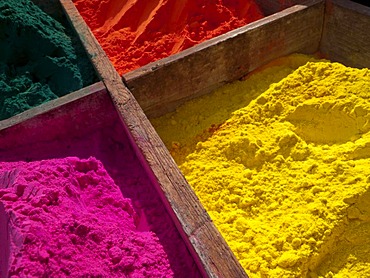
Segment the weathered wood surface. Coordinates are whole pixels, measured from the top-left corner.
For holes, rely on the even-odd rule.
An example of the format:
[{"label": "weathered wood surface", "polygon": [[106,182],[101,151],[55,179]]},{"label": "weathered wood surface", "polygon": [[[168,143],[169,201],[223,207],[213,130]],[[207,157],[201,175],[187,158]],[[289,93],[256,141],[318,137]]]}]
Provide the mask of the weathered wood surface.
[{"label": "weathered wood surface", "polygon": [[[60,154],[67,155],[70,148],[69,139],[74,139],[73,137],[83,137],[101,127],[104,123],[113,119],[115,112],[114,108],[102,82],[99,82],[63,97],[48,102],[0,122],[0,161],[23,161],[47,159],[60,156]],[[8,277],[8,263],[10,251],[10,235],[19,239],[10,222],[15,220],[6,213],[1,203],[0,205],[0,277]],[[111,113],[95,110],[102,107],[109,108],[109,104],[111,107]],[[64,138],[67,139],[57,144],[54,143]],[[89,119],[93,119],[93,125],[88,123]],[[49,148],[58,145],[57,149]],[[40,149],[45,150],[40,153]]]},{"label": "weathered wood surface", "polygon": [[370,8],[353,2],[348,0],[326,0],[326,6],[325,19],[322,39],[320,49],[324,56],[330,60],[340,62],[348,66],[361,68],[365,67],[370,68]]},{"label": "weathered wood surface", "polygon": [[[43,104],[16,115],[6,120],[0,121],[0,130],[1,134],[0,139],[0,150],[26,143],[29,144],[31,139],[26,136],[21,136],[28,129],[39,132],[34,128],[39,125],[40,118],[45,117],[45,113],[54,110],[61,110],[67,115],[69,114],[69,110],[76,104],[80,106],[79,102],[84,101],[87,97],[88,101],[85,106],[81,106],[81,114],[83,114],[84,110],[90,111],[94,103],[101,101],[101,96],[102,92],[105,92],[105,87],[102,82],[98,82],[75,92]],[[84,126],[75,125],[72,118],[71,118],[69,127],[72,133],[76,129],[81,129],[82,133]],[[96,125],[99,126],[99,121],[97,118]],[[9,141],[9,136],[15,137]],[[88,97],[91,95],[96,95],[92,98]],[[54,125],[52,121],[47,124]],[[58,132],[57,128],[54,132]]]},{"label": "weathered wood surface", "polygon": [[246,277],[246,274],[221,236],[178,168],[164,145],[133,96],[124,85],[121,78],[115,70],[89,29],[70,0],[60,0],[68,18],[80,37],[101,79],[107,88],[118,112],[123,125],[127,130],[129,136],[137,148],[137,153],[147,171],[156,182],[156,186],[178,229],[204,276],[213,277]]},{"label": "weathered wood surface", "polygon": [[[69,133],[81,136],[94,129],[99,128],[104,121],[97,116],[94,122],[95,126],[91,127],[85,124],[84,118],[79,115],[94,115],[98,113],[91,108],[100,103],[106,103],[108,106],[105,88],[102,82],[100,82],[65,96],[48,102],[39,106],[26,111],[6,120],[0,122],[0,161],[18,158],[23,153],[22,159],[27,160],[30,156],[30,149],[36,148],[40,142],[49,141],[58,141],[66,128]],[[58,113],[62,116],[57,119],[53,117],[54,113]],[[69,113],[78,107],[79,113]],[[105,113],[106,117],[108,117],[108,113]],[[114,116],[110,115],[111,119]]]},{"label": "weathered wood surface", "polygon": [[324,0],[312,0],[303,5],[297,5],[210,40],[164,59],[160,60],[128,73],[123,76],[129,88],[145,112],[148,117],[156,117],[173,110],[187,100],[210,92],[228,82],[236,80],[262,65],[272,60],[295,52],[306,53],[312,53],[318,50],[322,30],[324,10]]},{"label": "weathered wood surface", "polygon": [[[17,115],[9,119],[0,122],[0,161],[23,160],[37,160],[50,158],[47,144],[54,145],[57,140],[61,144],[67,146],[66,149],[60,150],[60,154],[66,153],[68,147],[68,142],[62,142],[65,140],[69,140],[67,134],[71,137],[83,137],[92,132],[104,126],[106,122],[112,121],[116,118],[114,108],[102,82],[93,85],[60,98],[51,101]],[[40,152],[40,148],[46,150],[45,152]],[[40,157],[40,153],[44,153],[44,157]],[[101,110],[102,107],[107,110]]]}]

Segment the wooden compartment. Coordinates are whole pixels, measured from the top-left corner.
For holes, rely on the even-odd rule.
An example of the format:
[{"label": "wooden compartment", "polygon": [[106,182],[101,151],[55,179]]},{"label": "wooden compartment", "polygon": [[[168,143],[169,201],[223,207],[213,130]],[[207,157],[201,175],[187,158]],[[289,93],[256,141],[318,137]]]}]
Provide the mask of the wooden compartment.
[{"label": "wooden compartment", "polygon": [[[162,195],[157,182],[137,157],[136,150],[124,125],[121,121],[114,107],[103,83],[100,82],[61,98],[54,100],[13,117],[9,120],[0,122],[0,162],[35,161],[58,158],[73,157],[84,159],[95,157],[103,163],[104,167],[119,187],[124,197],[131,200],[138,215],[149,213],[145,221],[161,223],[149,215],[159,215],[167,224],[169,230],[161,232],[161,228],[151,224],[151,231],[158,235],[159,240],[165,251],[169,256],[170,263],[176,264],[175,259],[179,262],[183,261],[184,270],[188,271],[193,277],[199,277],[205,272],[189,242],[184,242],[181,237],[187,238],[179,225],[179,232],[183,234],[182,237],[168,231],[176,231],[177,229],[171,218],[175,218],[166,198]],[[6,266],[9,259],[9,236],[17,239],[11,241],[23,241],[9,224],[16,220],[12,214],[8,215],[4,212],[4,208],[0,204],[0,240],[1,244],[0,253],[0,277],[7,277],[8,270]],[[128,173],[137,171],[141,173],[139,177]],[[201,227],[193,227],[189,225],[188,229],[201,229]],[[206,222],[205,216],[198,215],[199,218]],[[195,197],[189,196],[189,202],[194,201]],[[136,195],[135,190],[142,193]],[[0,184],[0,190],[5,185]],[[0,181],[4,177],[0,175]],[[179,275],[179,267],[176,274]],[[200,214],[204,213],[199,209]]]},{"label": "wooden compartment", "polygon": [[180,53],[148,65],[128,73],[123,76],[124,81],[141,106],[148,118],[154,118],[174,110],[185,101],[208,93],[227,83],[232,82],[274,59],[294,53],[312,54],[318,53],[330,60],[340,62],[348,66],[357,67],[370,67],[370,37],[368,33],[370,29],[370,9],[366,7],[348,0],[311,0],[289,7],[258,21],[188,49]]},{"label": "wooden compartment", "polygon": [[[173,160],[168,151],[148,120],[142,109],[125,85],[121,82],[121,78],[114,69],[112,65],[73,4],[71,0],[61,0],[62,5],[70,21],[80,37],[99,76],[105,85],[119,114],[122,124],[126,126],[133,141],[133,145],[138,147],[138,154],[142,157],[143,165],[158,183],[159,190],[168,206],[174,220],[183,236],[184,240],[189,243],[189,248],[206,276],[211,277],[246,277],[247,275],[214,225]],[[155,86],[159,88],[165,80],[160,80]]]},{"label": "wooden compartment", "polygon": [[[60,0],[67,15],[84,45],[102,82],[70,95],[43,105],[0,123],[0,160],[43,159],[32,154],[32,148],[44,147],[56,140],[63,141],[63,149],[53,149],[45,157],[73,153],[69,142],[71,135],[82,138],[99,129],[111,129],[112,134],[124,134],[129,137],[146,173],[150,176],[190,252],[204,276],[211,277],[248,277],[212,222],[147,118],[159,116],[173,110],[187,100],[208,93],[224,84],[238,79],[262,65],[276,58],[297,52],[307,54],[320,52],[327,58],[350,66],[363,67],[370,67],[370,39],[367,31],[370,27],[370,9],[347,0],[330,0],[286,1],[289,7],[281,7],[278,0],[260,1],[265,12],[270,15],[265,18],[171,56],[123,75],[124,84],[70,0]],[[62,119],[68,123],[60,129],[52,128]],[[86,154],[103,147],[98,145],[86,149]],[[120,159],[117,153],[114,159]]]},{"label": "wooden compartment", "polygon": [[330,0],[326,2],[326,7],[323,32],[319,50],[324,56],[330,60],[339,62],[351,67],[364,68],[370,68],[370,37],[369,33],[370,27],[370,7],[367,7],[348,0]]},{"label": "wooden compartment", "polygon": [[312,53],[318,50],[322,32],[324,13],[324,1],[320,0],[302,1],[306,3],[293,6],[237,29],[188,49],[182,52],[150,64],[126,74],[123,77],[127,85],[145,112],[148,117],[156,117],[173,110],[184,101],[210,92],[226,83],[236,80],[266,63],[276,58],[296,52],[305,53]]},{"label": "wooden compartment", "polygon": [[[47,103],[0,122],[0,161],[17,161],[22,160],[29,161],[76,155],[77,151],[85,157],[92,155],[113,167],[120,167],[119,160],[124,158],[121,152],[114,149],[114,145],[120,145],[123,136],[128,137],[131,143],[130,147],[134,149],[143,168],[144,174],[150,178],[168,212],[176,226],[196,264],[196,267],[203,276],[214,277],[245,277],[246,274],[215,227],[202,206],[173,161],[164,145],[152,127],[134,98],[124,85],[121,78],[114,69],[102,50],[89,31],[70,0],[61,2],[87,51],[100,79],[104,81],[61,98]],[[98,136],[98,143],[91,145],[86,143],[89,136]],[[0,254],[0,260],[7,260],[8,250],[4,247]],[[8,221],[1,210],[2,222]],[[39,148],[49,150],[41,155]],[[7,272],[6,267],[1,269],[2,273]],[[54,143],[58,141],[58,148]]]},{"label": "wooden compartment", "polygon": [[[308,1],[295,1],[301,4],[295,5],[257,21],[181,52],[128,73],[123,76],[128,87],[139,103],[148,117],[157,117],[173,110],[187,100],[208,93],[225,84],[238,79],[259,67],[277,58],[294,53],[311,54],[320,52],[329,60],[341,62],[348,66],[359,67],[370,67],[370,40],[368,32],[370,25],[370,8],[361,5],[348,0],[310,0]],[[279,3],[279,1],[260,1],[267,3]]]}]

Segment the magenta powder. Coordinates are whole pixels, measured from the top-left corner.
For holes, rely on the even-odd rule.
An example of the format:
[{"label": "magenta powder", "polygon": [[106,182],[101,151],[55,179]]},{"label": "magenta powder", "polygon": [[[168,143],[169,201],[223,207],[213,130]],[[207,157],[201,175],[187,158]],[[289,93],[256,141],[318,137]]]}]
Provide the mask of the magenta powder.
[{"label": "magenta powder", "polygon": [[[80,102],[68,104],[61,109],[52,110],[48,113],[48,117],[30,119],[25,128],[22,124],[0,131],[0,165],[15,165],[27,162],[32,163],[43,160],[65,159],[67,157],[77,157],[81,159],[88,159],[93,156],[100,161],[111,178],[118,187],[123,198],[131,200],[131,204],[138,218],[137,231],[148,232],[155,234],[167,256],[174,278],[202,277],[199,269],[200,263],[196,257],[196,261],[190,252],[186,243],[182,238],[172,219],[173,215],[169,213],[167,208],[168,204],[162,202],[161,194],[163,194],[151,172],[145,169],[146,165],[138,158],[138,154],[128,135],[124,129],[121,121],[108,95],[99,93],[92,100],[87,98]],[[5,221],[0,200],[0,277],[3,267],[1,259],[7,251],[3,243],[7,241],[2,232],[6,228],[1,224]],[[134,275],[125,275],[129,277],[134,277]],[[73,277],[73,274],[64,277]],[[58,277],[54,275],[50,277]]]},{"label": "magenta powder", "polygon": [[[53,159],[30,162],[0,162],[0,203],[10,220],[8,225],[9,241],[9,276],[14,277],[175,277],[169,257],[156,234],[150,230],[150,222],[145,215],[136,212],[130,199],[123,197],[119,188],[104,168],[101,162],[94,158],[82,159],[67,157],[69,158]],[[175,229],[171,233],[175,244],[179,239],[177,233]],[[165,229],[174,229],[170,223],[163,223]],[[179,273],[182,266],[177,264],[175,271]],[[165,214],[163,220],[168,221]],[[5,242],[1,242],[3,248]],[[5,269],[4,264],[1,269]]]}]

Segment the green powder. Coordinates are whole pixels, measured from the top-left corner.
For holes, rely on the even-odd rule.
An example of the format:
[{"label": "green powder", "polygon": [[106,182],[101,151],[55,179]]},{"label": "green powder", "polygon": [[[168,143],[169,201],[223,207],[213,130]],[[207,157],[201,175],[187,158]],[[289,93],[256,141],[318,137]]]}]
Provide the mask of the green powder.
[{"label": "green powder", "polygon": [[0,120],[8,118],[45,102],[67,94],[93,83],[96,79],[93,69],[77,38],[72,38],[73,31],[69,28],[65,18],[56,15],[52,17],[43,11],[30,0],[1,0],[0,5],[0,112]]}]

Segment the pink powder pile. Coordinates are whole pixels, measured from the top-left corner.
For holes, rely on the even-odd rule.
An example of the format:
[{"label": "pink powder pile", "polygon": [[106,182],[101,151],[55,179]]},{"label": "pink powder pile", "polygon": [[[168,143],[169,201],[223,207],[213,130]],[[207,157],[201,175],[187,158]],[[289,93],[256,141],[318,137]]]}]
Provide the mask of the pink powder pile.
[{"label": "pink powder pile", "polygon": [[[130,199],[124,198],[119,188],[104,168],[101,162],[93,158],[81,159],[70,157],[59,159],[54,159],[32,162],[0,162],[0,215],[2,207],[8,217],[9,248],[8,252],[0,252],[1,270],[7,270],[10,277],[174,277],[174,272],[186,271],[188,266],[173,264],[173,253],[169,256],[156,234],[149,230],[151,226],[150,222],[144,214],[140,215],[136,212]],[[163,232],[172,235],[168,240],[167,247],[181,239],[171,223],[164,223]],[[187,258],[188,254],[182,254],[183,242],[179,245],[178,256]],[[198,276],[197,272],[192,273],[182,273],[185,278],[187,274]],[[163,213],[163,219],[166,220],[167,215]],[[4,242],[0,242],[2,246],[4,249]]]}]

